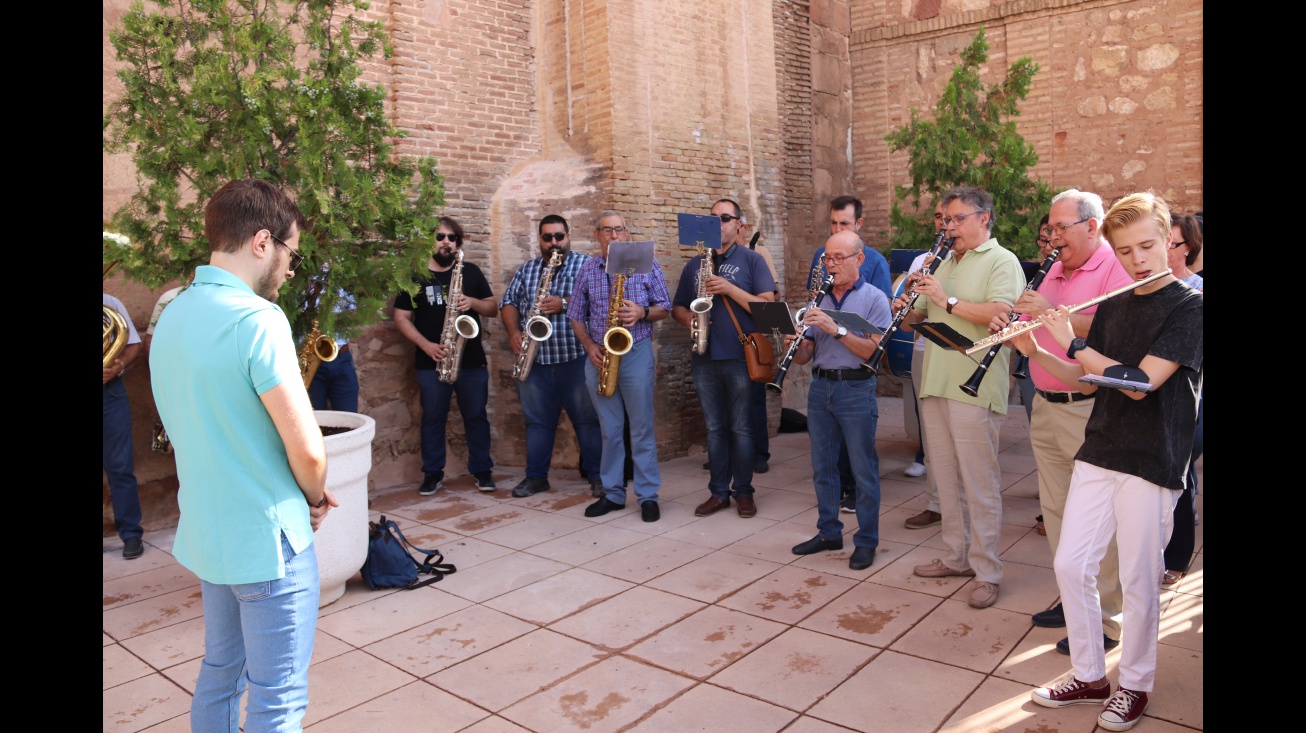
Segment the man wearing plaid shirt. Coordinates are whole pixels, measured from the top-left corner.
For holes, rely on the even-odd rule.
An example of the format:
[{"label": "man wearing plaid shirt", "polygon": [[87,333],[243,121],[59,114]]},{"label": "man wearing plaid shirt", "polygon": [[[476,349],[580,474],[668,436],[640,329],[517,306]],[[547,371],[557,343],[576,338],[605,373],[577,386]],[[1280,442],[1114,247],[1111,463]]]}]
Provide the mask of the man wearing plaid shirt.
[{"label": "man wearing plaid shirt", "polygon": [[594,230],[601,254],[582,264],[567,312],[575,335],[589,356],[585,369],[586,385],[599,418],[603,440],[600,474],[605,494],[584,510],[587,517],[596,517],[625,506],[623,471],[626,450],[623,439],[624,413],[629,413],[634,472],[634,491],[646,522],[658,521],[660,515],[657,501],[661,478],[657,464],[654,422],[654,401],[655,365],[651,342],[652,323],[669,315],[671,304],[666,282],[660,266],[655,259],[651,273],[631,275],[625,281],[623,302],[618,311],[622,326],[630,331],[633,345],[622,357],[618,374],[618,386],[611,398],[596,394],[604,355],[602,344],[607,325],[611,294],[611,277],[605,270],[610,241],[628,241],[629,233],[620,214],[610,210],[599,214]]},{"label": "man wearing plaid shirt", "polygon": [[502,299],[500,313],[515,357],[522,353],[522,337],[526,321],[533,315],[534,301],[548,261],[556,250],[563,258],[553,275],[548,296],[540,301],[540,314],[548,318],[552,326],[550,337],[539,343],[527,379],[517,382],[526,428],[527,453],[526,476],[513,490],[513,496],[524,497],[550,489],[548,476],[560,414],[565,409],[574,429],[580,452],[581,470],[590,480],[594,497],[604,496],[600,476],[601,437],[598,416],[586,391],[584,366],[587,356],[565,315],[576,278],[589,256],[571,252],[568,222],[559,215],[547,215],[539,224],[541,256],[526,262],[517,270]]}]

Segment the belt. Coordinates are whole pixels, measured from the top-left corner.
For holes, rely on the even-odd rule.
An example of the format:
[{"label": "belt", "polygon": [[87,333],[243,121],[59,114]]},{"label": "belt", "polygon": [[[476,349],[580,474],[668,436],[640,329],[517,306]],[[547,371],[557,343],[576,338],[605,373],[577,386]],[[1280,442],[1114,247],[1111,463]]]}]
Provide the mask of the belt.
[{"label": "belt", "polygon": [[813,368],[812,372],[814,377],[824,379],[840,381],[868,379],[876,376],[867,370],[859,368],[847,369],[829,369]]},{"label": "belt", "polygon": [[1071,403],[1094,398],[1095,394],[1086,394],[1078,392],[1053,392],[1040,390],[1035,391],[1046,400],[1052,403]]},{"label": "belt", "polygon": [[347,343],[338,347],[338,353],[344,353],[349,351],[350,345]]}]

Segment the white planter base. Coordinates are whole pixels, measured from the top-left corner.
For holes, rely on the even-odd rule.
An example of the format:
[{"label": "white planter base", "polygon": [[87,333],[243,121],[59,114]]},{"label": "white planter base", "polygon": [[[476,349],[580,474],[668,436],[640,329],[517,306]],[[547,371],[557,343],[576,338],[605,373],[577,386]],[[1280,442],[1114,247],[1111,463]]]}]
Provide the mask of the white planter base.
[{"label": "white planter base", "polygon": [[319,426],[355,428],[348,432],[324,437],[328,460],[326,485],[340,505],[330,512],[314,536],[320,579],[320,608],[339,599],[344,594],[346,581],[360,570],[366,558],[368,531],[368,480],[372,459],[372,441],[375,434],[375,419],[359,413],[319,410],[315,412]]}]

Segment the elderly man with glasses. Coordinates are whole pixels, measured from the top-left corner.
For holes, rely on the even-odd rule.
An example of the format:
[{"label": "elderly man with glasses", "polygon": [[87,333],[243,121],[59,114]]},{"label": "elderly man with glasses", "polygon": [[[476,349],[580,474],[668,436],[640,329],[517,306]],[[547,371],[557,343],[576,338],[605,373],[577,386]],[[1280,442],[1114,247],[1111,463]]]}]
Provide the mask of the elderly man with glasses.
[{"label": "elderly man with glasses", "polygon": [[[966,355],[930,342],[926,347],[922,384],[918,386],[931,466],[938,489],[942,516],[942,539],[947,548],[941,557],[913,569],[917,576],[933,578],[952,576],[975,577],[968,603],[975,608],[987,608],[996,602],[1004,568],[999,557],[1002,519],[1001,476],[998,460],[999,428],[1007,410],[1009,381],[988,378],[973,397],[960,390],[974,370],[974,362]],[[993,318],[1010,310],[1026,284],[1018,258],[991,236],[995,213],[991,196],[980,188],[956,187],[942,196],[947,236],[954,238],[950,257],[931,275],[921,276],[914,289],[920,296],[905,321],[912,324],[927,320],[944,323],[974,341],[984,336]],[[998,374],[1009,373],[1009,350],[1003,348],[989,369]],[[896,308],[905,307],[909,297],[905,294],[895,301]]]},{"label": "elderly man with glasses", "polygon": [[[1053,197],[1046,230],[1051,248],[1060,248],[1059,255],[1037,290],[1024,292],[1013,308],[1023,321],[1063,305],[1074,306],[1127,284],[1132,280],[1100,232],[1105,213],[1100,195],[1069,188]],[[1040,508],[1043,524],[1054,559],[1057,553],[1075,456],[1085,439],[1085,430],[1093,407],[1095,393],[1083,394],[1076,384],[1066,384],[1032,359],[1029,380],[1035,389],[1030,416],[1030,441],[1038,471]],[[1116,546],[1111,541],[1101,564],[1097,587],[1101,603],[1104,648],[1113,648],[1120,642],[1123,605]],[[1076,337],[1086,339],[1098,307],[1092,305],[1068,316]],[[1057,628],[1066,626],[1061,602],[1032,616],[1035,626]],[[1063,354],[1046,328],[1032,332],[1036,344],[1049,351]],[[989,330],[996,332],[1007,325],[1007,312],[994,317]],[[1068,639],[1063,639],[1056,648],[1063,653],[1070,654]],[[1069,362],[1078,364],[1074,357],[1067,355]]]}]

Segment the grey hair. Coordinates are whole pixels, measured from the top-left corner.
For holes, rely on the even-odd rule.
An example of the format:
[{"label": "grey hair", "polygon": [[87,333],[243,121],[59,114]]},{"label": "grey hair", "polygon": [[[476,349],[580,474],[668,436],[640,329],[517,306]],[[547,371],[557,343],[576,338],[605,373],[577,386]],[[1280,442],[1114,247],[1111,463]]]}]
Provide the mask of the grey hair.
[{"label": "grey hair", "polygon": [[988,227],[991,232],[995,221],[995,216],[993,199],[989,193],[980,188],[975,187],[957,186],[947,191],[942,198],[942,203],[945,208],[954,200],[960,200],[964,203],[973,207],[976,212],[983,212],[989,215]]},{"label": "grey hair", "polygon": [[622,226],[625,226],[624,216],[617,211],[609,209],[603,211],[596,216],[594,225],[596,232],[600,227],[600,223],[602,219],[611,216],[617,216],[622,219]]},{"label": "grey hair", "polygon": [[1050,204],[1054,205],[1063,200],[1073,201],[1076,205],[1078,219],[1094,219],[1100,227],[1105,217],[1105,212],[1102,199],[1099,195],[1072,188],[1064,191],[1053,197]]}]

